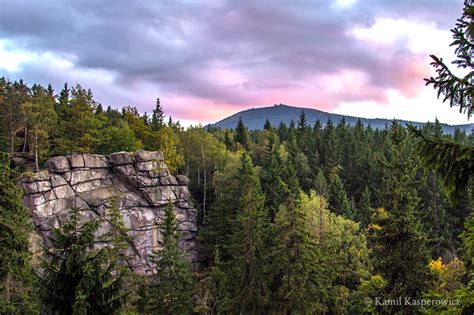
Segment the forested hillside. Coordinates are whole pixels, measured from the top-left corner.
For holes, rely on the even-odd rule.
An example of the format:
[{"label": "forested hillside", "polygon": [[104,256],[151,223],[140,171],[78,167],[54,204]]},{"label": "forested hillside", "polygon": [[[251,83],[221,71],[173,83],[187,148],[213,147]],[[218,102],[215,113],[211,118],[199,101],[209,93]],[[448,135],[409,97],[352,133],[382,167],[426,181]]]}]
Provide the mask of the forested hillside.
[{"label": "forested hillside", "polygon": [[[79,152],[108,154],[117,151],[130,151],[141,148],[164,151],[166,161],[175,173],[186,174],[190,179],[191,192],[199,212],[199,239],[207,250],[209,268],[197,276],[195,308],[207,312],[227,313],[238,309],[245,313],[288,312],[355,312],[383,310],[384,306],[364,302],[365,297],[389,299],[400,296],[460,299],[464,306],[472,302],[464,289],[470,264],[463,249],[471,234],[460,237],[471,209],[470,203],[471,185],[456,203],[450,203],[438,177],[423,167],[415,151],[418,140],[411,137],[405,128],[394,121],[387,130],[375,130],[358,122],[351,128],[342,119],[336,126],[330,120],[309,125],[302,111],[298,121],[274,126],[268,123],[263,130],[249,131],[240,120],[234,129],[205,129],[201,127],[183,128],[171,119],[165,123],[162,107],[158,99],[153,114],[140,114],[136,108],[127,107],[119,111],[110,107],[105,109],[95,101],[91,92],[77,85],[70,89],[66,86],[57,94],[51,89],[35,85],[30,88],[23,82],[11,82],[3,77],[1,83],[2,150],[13,156],[29,157],[40,168],[49,156]],[[474,146],[474,135],[461,132],[445,136],[438,122],[424,126],[422,133],[439,138],[445,138],[464,146]]]},{"label": "forested hillside", "polygon": [[[171,118],[167,121],[159,98],[152,113],[140,113],[136,107],[105,108],[95,100],[91,91],[77,85],[55,92],[53,88],[0,78],[0,314],[390,314],[474,314],[474,220],[473,211],[474,135],[459,131],[446,135],[438,121],[426,124],[420,129],[393,121],[387,129],[377,129],[358,121],[352,126],[343,119],[309,122],[303,110],[295,122],[273,124],[268,119],[261,130],[248,129],[241,118],[232,128],[222,129],[198,126],[185,128]],[[194,232],[195,210],[191,220],[174,211],[170,198],[159,204],[150,203],[145,206],[160,218],[155,244],[135,241],[130,217],[144,215],[143,204],[137,203],[136,212],[124,218],[115,199],[102,196],[100,206],[85,209],[72,205],[65,216],[50,228],[42,253],[33,255],[30,248],[34,227],[28,211],[23,204],[19,179],[30,179],[32,200],[41,200],[41,180],[31,173],[42,169],[49,157],[76,153],[109,154],[118,151],[133,151],[138,149],[163,152],[120,153],[100,159],[108,170],[110,157],[128,175],[122,180],[132,182],[142,174],[163,185],[171,185],[169,173],[187,175],[178,177],[186,197],[188,184],[197,213],[197,239],[202,246],[203,267],[193,273],[180,241],[183,225]],[[452,31],[456,55],[455,66],[471,71],[464,77],[456,77],[440,57],[432,56],[436,76],[426,79],[451,106],[471,117],[473,110],[473,69],[474,9],[472,0],[466,0],[463,14]],[[150,259],[152,267],[149,273],[131,272],[127,248],[154,245]],[[83,155],[82,164],[72,167],[76,173],[87,168]],[[130,185],[136,193],[144,192],[142,185]],[[91,162],[89,173],[99,173]],[[165,173],[165,181],[152,171]],[[65,167],[63,181],[69,176]]]},{"label": "forested hillside", "polygon": [[[302,111],[304,111],[309,124],[313,125],[318,120],[325,122],[329,119],[336,124],[344,118],[348,125],[353,126],[359,121],[366,127],[370,125],[374,129],[385,129],[390,124],[391,120],[377,118],[371,119],[359,117],[345,116],[337,114],[325,112],[317,109],[297,107],[283,104],[276,105],[265,107],[253,108],[238,112],[211,125],[213,127],[217,127],[222,129],[229,128],[234,128],[240,117],[247,127],[252,130],[257,129],[262,129],[267,119],[272,125],[278,125],[281,121],[288,125],[291,123],[291,120],[297,121],[298,118]],[[444,133],[449,134],[453,134],[457,132],[463,131],[469,134],[474,127],[472,124],[455,125],[441,124]],[[409,124],[413,125],[417,127],[422,127],[425,123],[417,122],[412,122],[404,120],[397,120],[401,125],[405,126]]]}]

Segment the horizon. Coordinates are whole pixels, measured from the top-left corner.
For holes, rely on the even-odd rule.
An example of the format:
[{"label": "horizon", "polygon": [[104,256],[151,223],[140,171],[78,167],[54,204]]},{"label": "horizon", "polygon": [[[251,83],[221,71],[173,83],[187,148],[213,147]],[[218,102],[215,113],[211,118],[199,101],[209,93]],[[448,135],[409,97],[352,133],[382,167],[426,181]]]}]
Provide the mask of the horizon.
[{"label": "horizon", "polygon": [[224,1],[213,2],[133,3],[116,2],[109,4],[92,3],[85,7],[78,0],[65,3],[42,2],[36,6],[23,1],[2,3],[0,15],[0,77],[45,85],[51,83],[57,94],[65,82],[81,85],[92,90],[96,100],[105,106],[120,108],[130,105],[137,106],[140,112],[151,112],[158,96],[161,100],[166,114],[186,126],[213,123],[246,109],[266,107],[282,103],[290,106],[314,109],[340,115],[374,119],[394,119],[422,122],[438,120],[449,125],[472,124],[465,115],[438,99],[434,88],[425,86],[423,79],[433,75],[429,54],[434,54],[446,60],[454,60],[453,50],[449,45],[453,40],[450,32],[461,13],[463,1],[414,1],[407,4],[381,0],[368,3],[356,0],[339,0],[326,2],[274,2],[262,1],[257,3]]}]

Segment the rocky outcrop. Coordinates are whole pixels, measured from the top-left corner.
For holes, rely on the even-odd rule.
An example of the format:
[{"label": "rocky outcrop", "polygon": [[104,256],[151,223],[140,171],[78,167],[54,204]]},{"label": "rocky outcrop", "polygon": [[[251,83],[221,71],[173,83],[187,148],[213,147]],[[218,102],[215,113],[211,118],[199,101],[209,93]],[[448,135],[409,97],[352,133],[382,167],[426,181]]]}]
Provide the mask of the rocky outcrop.
[{"label": "rocky outcrop", "polygon": [[[41,240],[47,247],[50,239],[52,227],[57,227],[60,220],[65,219],[68,215],[68,209],[74,207],[91,211],[83,211],[85,216],[106,215],[108,209],[113,205],[118,206],[126,226],[130,231],[133,242],[128,250],[128,256],[132,258],[132,266],[137,272],[146,273],[153,268],[148,258],[152,250],[160,248],[161,233],[158,227],[163,218],[164,207],[171,202],[175,212],[181,236],[179,244],[193,265],[193,270],[199,270],[203,261],[196,240],[196,212],[190,200],[187,177],[182,175],[172,176],[167,167],[161,152],[140,151],[134,153],[120,152],[108,156],[85,154],[55,157],[47,162],[47,169],[23,178],[21,182],[25,192],[24,203],[29,209],[36,228],[36,234],[31,238]],[[32,247],[40,248],[37,244]]]}]

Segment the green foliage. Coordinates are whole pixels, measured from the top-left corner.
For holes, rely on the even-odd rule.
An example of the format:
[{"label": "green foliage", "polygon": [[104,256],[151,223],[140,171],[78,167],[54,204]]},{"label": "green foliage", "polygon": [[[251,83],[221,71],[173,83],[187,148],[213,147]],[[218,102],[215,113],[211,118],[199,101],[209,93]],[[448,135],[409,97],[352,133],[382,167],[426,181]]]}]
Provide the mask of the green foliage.
[{"label": "green foliage", "polygon": [[469,72],[463,77],[456,76],[442,60],[444,59],[431,55],[433,61],[431,64],[436,70],[437,74],[437,78],[431,77],[425,80],[427,85],[432,84],[434,88],[438,90],[438,97],[444,95],[443,102],[449,100],[451,107],[455,106],[459,106],[461,112],[465,112],[469,118],[473,113],[474,91],[474,64],[472,60],[474,53],[474,4],[472,0],[465,0],[462,16],[458,19],[455,27],[451,30],[454,40],[451,45],[456,47],[455,52],[457,58],[453,62],[457,67],[467,69]]},{"label": "green foliage", "polygon": [[22,195],[21,191],[15,184],[14,174],[9,167],[9,156],[0,152],[0,269],[0,313],[5,314],[32,314],[37,312],[38,308],[35,285],[36,280],[34,272],[31,265],[31,254],[29,250],[29,233],[32,231],[27,210],[22,205]]},{"label": "green foliage", "polygon": [[376,304],[376,299],[380,297],[380,292],[383,292],[387,285],[387,281],[383,277],[379,275],[375,275],[367,279],[363,279],[360,284],[357,288],[357,290],[352,293],[351,298],[351,302],[350,313],[359,314],[378,314],[380,310],[378,308]]},{"label": "green foliage", "polygon": [[247,131],[247,129],[244,124],[241,117],[240,116],[236,127],[236,131],[234,139],[235,143],[240,144],[241,148],[248,150],[249,150],[249,141]]},{"label": "green foliage", "polygon": [[[394,122],[388,133],[390,143],[385,154],[379,156],[380,163],[385,168],[387,179],[387,185],[384,190],[386,209],[381,208],[376,212],[371,230],[375,271],[383,276],[388,283],[382,296],[388,299],[394,299],[401,296],[420,297],[422,292],[428,287],[430,276],[427,269],[429,254],[426,244],[427,238],[421,228],[420,222],[414,214],[419,200],[416,196],[415,184],[416,161],[412,158],[410,146],[405,132],[401,126]],[[391,308],[401,310],[408,306],[401,306]]]},{"label": "green foliage", "polygon": [[151,122],[151,126],[153,131],[157,131],[161,129],[165,124],[164,119],[164,112],[159,98],[157,98],[156,101],[156,105],[152,115]]},{"label": "green foliage", "polygon": [[178,228],[172,204],[170,203],[164,208],[164,219],[160,226],[162,238],[161,249],[155,252],[152,256],[152,260],[156,265],[156,272],[152,277],[151,282],[147,289],[146,296],[148,303],[145,308],[148,313],[165,314],[191,314],[193,306],[192,298],[193,288],[193,278],[190,263],[187,261],[178,245]]},{"label": "green foliage", "polygon": [[411,127],[410,131],[415,134],[418,138],[417,152],[420,156],[426,167],[435,170],[439,175],[452,199],[455,199],[461,195],[466,193],[466,189],[470,178],[474,172],[474,147],[462,145],[448,139],[440,138],[433,138],[432,136],[426,135]]},{"label": "green foliage", "polygon": [[237,309],[247,314],[261,314],[265,308],[269,298],[269,282],[265,271],[265,267],[268,262],[268,252],[266,248],[266,238],[268,235],[266,224],[267,214],[264,207],[264,197],[262,193],[259,180],[250,158],[246,153],[242,153],[241,164],[238,174],[238,179],[240,184],[241,192],[239,200],[239,209],[231,238],[232,240],[232,252],[233,258],[229,265],[232,280],[231,299],[231,305],[233,310]]},{"label": "green foliage", "polygon": [[313,236],[313,226],[319,222],[312,222],[311,210],[303,201],[300,206],[290,197],[285,205],[278,212],[275,224],[275,237],[276,243],[272,258],[273,263],[272,267],[275,290],[273,307],[277,313],[296,313],[307,314],[325,311],[323,300],[328,295],[327,291],[329,284],[329,280],[326,276],[324,270],[327,266],[321,261],[322,253],[318,245],[318,239]]},{"label": "green foliage", "polygon": [[39,159],[48,155],[49,147],[50,146],[49,139],[50,134],[57,125],[57,115],[54,108],[55,101],[53,96],[50,95],[47,90],[39,86],[36,86],[32,89],[34,94],[30,102],[24,103],[22,107],[26,125],[25,132],[25,139],[28,134],[31,139],[30,151],[34,154],[35,158],[36,170],[39,171]]},{"label": "green foliage", "polygon": [[352,213],[352,209],[348,199],[342,182],[338,175],[334,174],[332,177],[331,182],[329,186],[329,206],[330,210],[337,214],[342,215],[348,218],[353,218],[354,214]]},{"label": "green foliage", "polygon": [[[118,215],[112,212],[107,225],[104,217],[98,216],[85,222],[80,209],[72,208],[69,213],[69,219],[60,223],[60,227],[53,230],[53,234],[51,247],[45,249],[45,253],[42,262],[41,293],[44,306],[48,311],[63,314],[105,313],[110,314],[119,310],[124,303],[128,293],[124,289],[124,280],[128,273],[127,268],[122,263],[122,246],[124,230]],[[102,224],[109,230],[98,239],[97,235]],[[106,246],[99,246],[98,241],[102,242],[106,241],[110,244]]]}]

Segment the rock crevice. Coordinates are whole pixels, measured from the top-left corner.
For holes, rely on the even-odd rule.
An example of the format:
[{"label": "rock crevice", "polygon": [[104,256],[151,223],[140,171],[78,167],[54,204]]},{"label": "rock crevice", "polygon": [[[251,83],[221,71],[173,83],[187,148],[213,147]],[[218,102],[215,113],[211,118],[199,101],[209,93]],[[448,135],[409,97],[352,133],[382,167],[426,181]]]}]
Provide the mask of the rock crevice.
[{"label": "rock crevice", "polygon": [[139,150],[133,153],[125,152],[113,153],[109,156],[86,154],[54,157],[46,163],[47,169],[23,178],[21,183],[25,192],[24,203],[29,210],[35,226],[36,240],[40,239],[47,247],[50,239],[52,227],[57,227],[60,220],[66,218],[70,207],[93,211],[84,211],[85,215],[106,215],[107,209],[116,204],[133,241],[129,254],[132,259],[132,268],[138,273],[148,273],[152,268],[148,257],[152,251],[160,248],[161,235],[159,225],[163,218],[164,208],[168,203],[172,203],[181,237],[179,244],[192,264],[194,270],[199,270],[205,259],[200,253],[199,246],[196,240],[196,210],[191,202],[188,187],[189,180],[183,175],[171,176],[161,152]]}]

